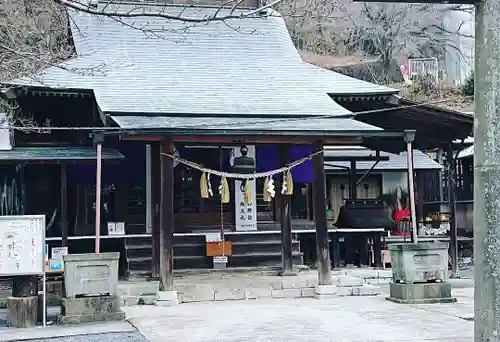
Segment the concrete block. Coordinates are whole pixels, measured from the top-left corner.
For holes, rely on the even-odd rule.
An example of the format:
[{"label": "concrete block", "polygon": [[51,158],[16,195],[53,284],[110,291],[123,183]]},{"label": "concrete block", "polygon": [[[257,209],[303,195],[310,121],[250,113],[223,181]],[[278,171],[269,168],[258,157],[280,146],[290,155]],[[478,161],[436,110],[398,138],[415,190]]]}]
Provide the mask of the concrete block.
[{"label": "concrete block", "polygon": [[451,283],[421,283],[413,284],[391,283],[390,286],[390,296],[386,299],[403,304],[415,304],[438,303],[444,303],[457,302],[456,298],[451,297]]},{"label": "concrete block", "polygon": [[352,296],[353,294],[353,287],[339,287],[338,286],[336,295],[343,297],[346,296]]},{"label": "concrete block", "polygon": [[369,278],[377,278],[379,273],[379,270],[372,269],[366,268],[368,269],[357,269],[347,270],[346,273],[347,275],[352,277]]},{"label": "concrete block", "polygon": [[308,279],[307,282],[307,287],[314,288],[318,285],[318,281],[317,277],[313,279]]},{"label": "concrete block", "polygon": [[175,291],[158,291],[156,297],[156,303],[154,303],[158,306],[171,306],[179,304],[177,292]]},{"label": "concrete block", "polygon": [[119,282],[117,290],[119,295],[132,296],[155,295],[159,288],[159,282],[153,281],[151,282],[142,281],[138,282]]},{"label": "concrete block", "polygon": [[242,300],[246,298],[245,293],[245,291],[238,289],[234,289],[236,290],[230,290],[216,291],[214,296],[214,300],[216,301],[233,300]]},{"label": "concrete block", "polygon": [[301,296],[301,289],[283,289],[279,290],[272,290],[271,292],[271,296],[274,298],[300,298]]},{"label": "concrete block", "polygon": [[314,297],[318,299],[329,298],[333,297],[331,296],[336,296],[338,288],[334,285],[318,285],[315,289],[314,293]]},{"label": "concrete block", "polygon": [[347,287],[339,287],[337,292],[338,296],[375,296],[380,294],[381,292],[379,288],[375,286],[366,284],[361,286]]},{"label": "concrete block", "polygon": [[156,302],[156,295],[144,295],[142,296],[120,296],[120,303],[122,307],[124,306],[145,305],[154,305]]},{"label": "concrete block", "polygon": [[268,298],[272,296],[272,289],[270,288],[250,288],[245,291],[245,298],[247,299],[251,299]]},{"label": "concrete block", "polygon": [[336,282],[337,286],[339,287],[343,287],[362,286],[363,284],[363,278],[359,277],[355,277],[347,275],[343,276],[341,276],[337,277]]},{"label": "concrete block", "polygon": [[181,300],[181,302],[186,303],[193,302],[214,301],[215,299],[215,291],[206,289],[208,290],[194,290],[183,293],[180,294]]},{"label": "concrete block", "polygon": [[272,290],[279,290],[283,289],[282,284],[282,282],[280,281],[272,281],[271,283],[270,281],[270,286]]},{"label": "concrete block", "polygon": [[380,278],[369,278],[364,280],[365,284],[372,285],[378,285],[380,281]]},{"label": "concrete block", "polygon": [[392,279],[392,270],[390,269],[386,269],[384,270],[378,270],[378,272],[377,276],[380,278],[385,278]]},{"label": "concrete block", "polygon": [[307,279],[300,279],[296,277],[291,277],[289,278],[284,278],[281,282],[281,288],[284,289],[291,289],[302,288],[307,287]]},{"label": "concrete block", "polygon": [[315,294],[315,289],[311,287],[301,288],[301,297],[306,298],[313,298]]},{"label": "concrete block", "polygon": [[122,307],[129,306],[134,306],[138,304],[138,298],[134,296],[130,296],[122,295],[118,297],[120,298],[120,304]]}]

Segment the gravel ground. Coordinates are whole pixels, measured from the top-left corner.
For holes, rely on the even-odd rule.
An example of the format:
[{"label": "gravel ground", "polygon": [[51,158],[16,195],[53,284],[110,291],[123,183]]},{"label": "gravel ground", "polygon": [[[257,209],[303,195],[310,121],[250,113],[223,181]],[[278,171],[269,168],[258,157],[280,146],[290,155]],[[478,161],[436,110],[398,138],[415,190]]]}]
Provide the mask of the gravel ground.
[{"label": "gravel ground", "polygon": [[149,340],[137,332],[132,333],[113,333],[103,334],[85,335],[65,337],[44,339],[28,340],[26,341],[31,342],[149,342]]}]

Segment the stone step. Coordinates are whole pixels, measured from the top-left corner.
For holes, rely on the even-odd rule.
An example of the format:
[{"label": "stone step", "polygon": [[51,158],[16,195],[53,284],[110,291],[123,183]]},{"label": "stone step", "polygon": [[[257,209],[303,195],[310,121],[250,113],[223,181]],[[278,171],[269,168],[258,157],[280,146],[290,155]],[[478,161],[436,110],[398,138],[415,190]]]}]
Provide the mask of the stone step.
[{"label": "stone step", "polygon": [[235,234],[227,235],[227,240],[228,240],[232,242],[236,242],[263,241],[281,241],[281,234],[279,233],[270,233],[272,234],[260,233],[256,232],[255,234]]},{"label": "stone step", "polygon": [[[242,255],[248,253],[281,253],[281,241],[254,241],[252,242],[234,242],[232,246],[232,251],[233,255]],[[295,252],[300,252],[300,244],[297,240],[296,242],[292,243],[292,250]]]}]

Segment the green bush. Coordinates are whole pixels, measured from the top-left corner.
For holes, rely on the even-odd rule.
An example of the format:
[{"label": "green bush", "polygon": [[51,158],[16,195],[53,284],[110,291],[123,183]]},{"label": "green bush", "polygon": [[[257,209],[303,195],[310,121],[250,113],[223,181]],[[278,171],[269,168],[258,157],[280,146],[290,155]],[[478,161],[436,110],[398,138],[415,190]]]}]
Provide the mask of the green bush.
[{"label": "green bush", "polygon": [[474,72],[472,72],[466,80],[461,90],[462,90],[462,94],[466,96],[473,96],[474,94]]}]

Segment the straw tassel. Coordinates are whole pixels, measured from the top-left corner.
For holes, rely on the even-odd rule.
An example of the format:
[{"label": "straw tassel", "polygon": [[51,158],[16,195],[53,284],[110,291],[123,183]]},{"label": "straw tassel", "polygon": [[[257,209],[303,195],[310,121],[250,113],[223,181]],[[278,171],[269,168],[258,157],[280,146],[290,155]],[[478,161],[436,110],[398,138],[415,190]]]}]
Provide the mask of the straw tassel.
[{"label": "straw tassel", "polygon": [[226,177],[223,177],[219,186],[219,192],[221,196],[221,202],[224,204],[226,204],[230,202],[230,192],[228,182]]},{"label": "straw tassel", "polygon": [[209,198],[209,194],[208,187],[207,177],[205,172],[203,172],[200,181],[200,189],[201,197],[207,199],[205,198]]},{"label": "straw tassel", "polygon": [[266,202],[271,202],[271,199],[272,201],[271,195],[269,191],[269,184],[270,178],[268,177],[266,177],[264,181],[263,194],[263,200]]},{"label": "straw tassel", "polygon": [[293,195],[294,186],[293,181],[292,173],[290,169],[289,169],[286,174],[286,188],[287,186],[286,194],[289,195]]},{"label": "straw tassel", "polygon": [[210,173],[208,173],[207,176],[207,181],[208,191],[209,197],[213,197],[213,193],[210,180]]},{"label": "straw tassel", "polygon": [[252,203],[252,196],[250,180],[245,180],[244,191],[244,202],[247,206],[248,205]]}]

